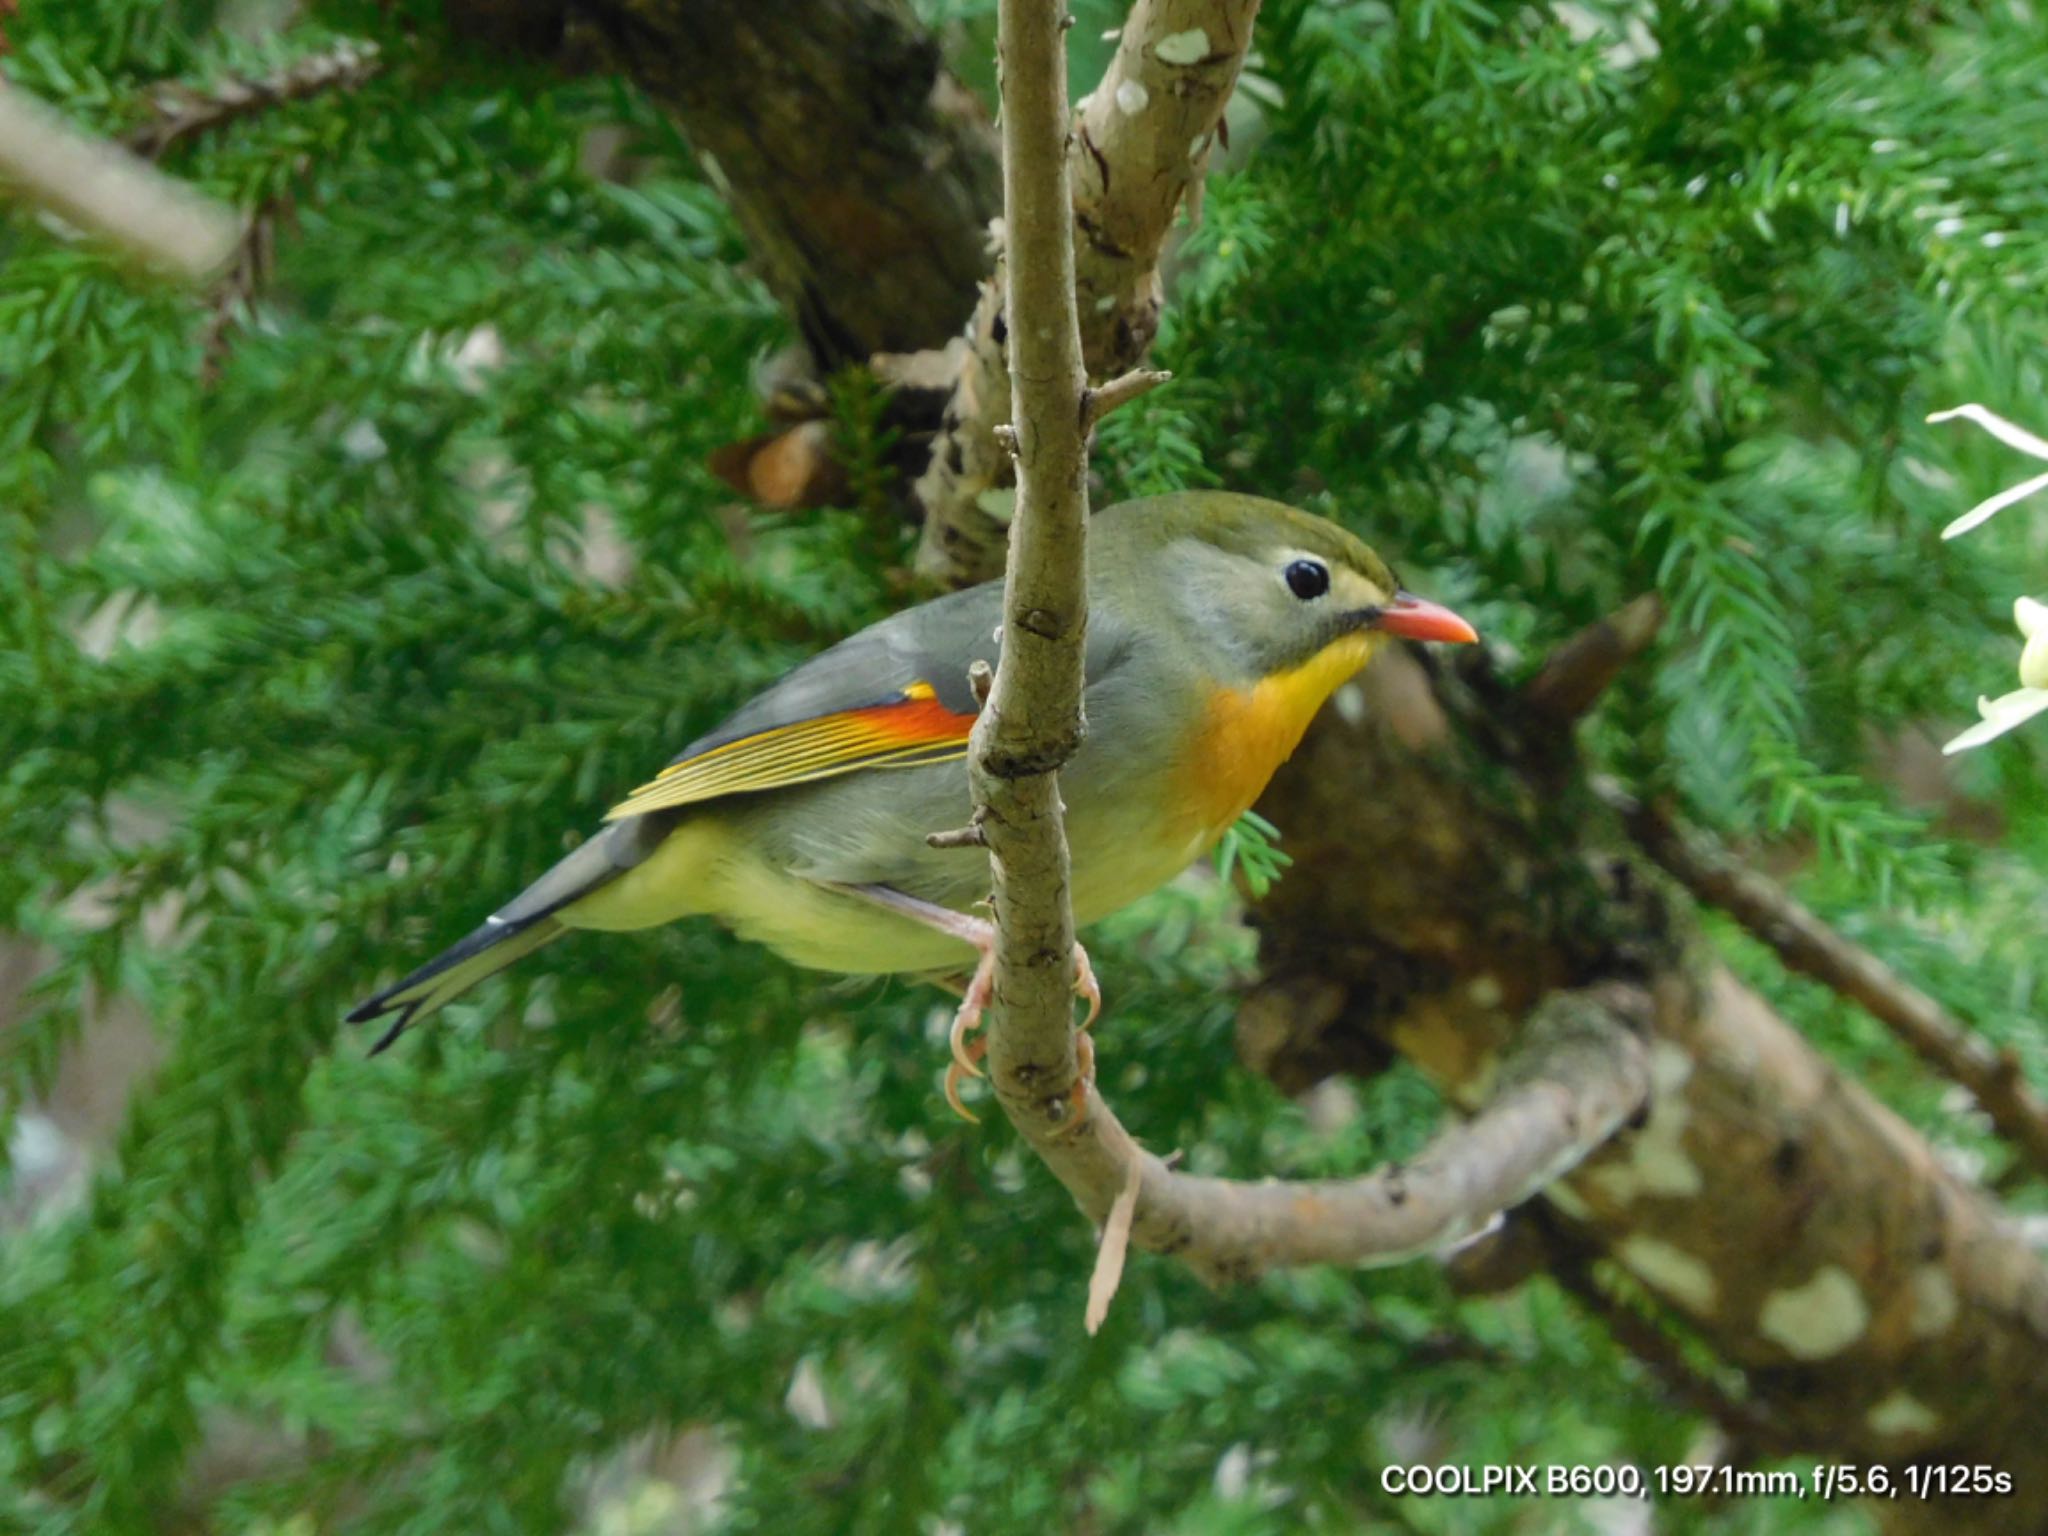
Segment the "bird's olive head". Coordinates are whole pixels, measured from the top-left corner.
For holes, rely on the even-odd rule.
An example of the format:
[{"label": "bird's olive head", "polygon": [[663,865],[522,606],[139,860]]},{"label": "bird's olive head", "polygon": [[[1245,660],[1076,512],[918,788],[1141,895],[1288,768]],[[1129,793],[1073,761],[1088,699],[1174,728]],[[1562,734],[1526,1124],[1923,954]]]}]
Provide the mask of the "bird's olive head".
[{"label": "bird's olive head", "polygon": [[1251,682],[1300,668],[1337,645],[1364,660],[1372,635],[1389,634],[1415,639],[1468,642],[1478,638],[1469,625],[1448,610],[1404,592],[1392,571],[1367,544],[1334,523],[1276,502],[1220,492],[1194,492],[1145,503],[1150,538],[1181,640],[1211,654],[1233,681]]}]

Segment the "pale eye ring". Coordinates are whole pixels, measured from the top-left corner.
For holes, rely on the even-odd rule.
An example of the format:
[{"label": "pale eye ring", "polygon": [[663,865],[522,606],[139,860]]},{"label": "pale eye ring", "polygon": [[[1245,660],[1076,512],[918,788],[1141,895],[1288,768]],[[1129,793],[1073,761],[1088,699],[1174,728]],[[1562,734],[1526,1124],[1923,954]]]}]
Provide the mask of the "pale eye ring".
[{"label": "pale eye ring", "polygon": [[1290,590],[1298,599],[1309,601],[1322,597],[1330,588],[1330,575],[1327,567],[1319,561],[1308,559],[1296,559],[1285,568],[1284,577]]}]

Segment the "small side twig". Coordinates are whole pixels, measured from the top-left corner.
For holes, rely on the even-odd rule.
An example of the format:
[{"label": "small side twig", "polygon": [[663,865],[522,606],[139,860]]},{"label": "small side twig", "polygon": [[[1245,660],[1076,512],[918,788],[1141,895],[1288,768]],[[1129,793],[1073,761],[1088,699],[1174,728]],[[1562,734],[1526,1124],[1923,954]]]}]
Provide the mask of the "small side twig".
[{"label": "small side twig", "polygon": [[988,848],[987,837],[977,822],[963,827],[928,834],[925,841],[930,848],[941,850]]},{"label": "small side twig", "polygon": [[[208,297],[206,318],[200,334],[200,384],[208,389],[218,382],[235,331],[248,320],[258,296],[275,271],[278,228],[293,217],[293,197],[287,190],[266,199],[249,213],[234,251]],[[305,174],[308,162],[303,155],[290,167],[294,181]]]},{"label": "small side twig", "polygon": [[281,104],[309,98],[331,90],[354,90],[375,76],[382,67],[381,53],[373,42],[344,40],[328,50],[302,58],[262,78],[231,78],[202,89],[177,82],[159,86],[149,97],[155,116],[126,135],[125,144],[132,152],[155,161],[181,142]]},{"label": "small side twig", "polygon": [[2038,1174],[2048,1174],[2048,1104],[2027,1085],[2014,1052],[1997,1048],[1875,956],[1841,935],[1766,877],[1749,868],[1707,835],[1681,826],[1667,813],[1610,787],[1605,796],[1621,813],[1628,831],[1649,856],[1703,902],[1722,909],[1776,953],[1787,968],[1817,980],[1879,1019],[1922,1060],[1969,1091],[2002,1137],[2013,1144]]},{"label": "small side twig", "polygon": [[1142,1181],[1142,1165],[1134,1159],[1128,1170],[1125,1184],[1112,1205],[1100,1239],[1095,1267],[1091,1276],[1084,1321],[1089,1336],[1095,1335],[1105,1320],[1121,1280]]},{"label": "small side twig", "polygon": [[1083,399],[1083,415],[1084,427],[1091,430],[1113,411],[1172,380],[1172,372],[1164,370],[1136,369],[1125,373],[1096,388],[1085,391]]}]

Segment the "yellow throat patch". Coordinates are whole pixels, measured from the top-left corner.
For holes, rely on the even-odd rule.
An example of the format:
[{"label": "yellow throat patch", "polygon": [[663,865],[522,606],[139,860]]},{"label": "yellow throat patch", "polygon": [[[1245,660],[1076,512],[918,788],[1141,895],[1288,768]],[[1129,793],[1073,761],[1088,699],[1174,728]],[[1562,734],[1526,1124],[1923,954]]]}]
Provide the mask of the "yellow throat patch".
[{"label": "yellow throat patch", "polygon": [[1313,717],[1332,693],[1366,664],[1382,637],[1364,631],[1342,636],[1301,666],[1266,677],[1248,689],[1218,689],[1211,699],[1193,738],[1183,790],[1184,801],[1213,838],[1226,829],[1259,797],[1274,772],[1294,752]]}]

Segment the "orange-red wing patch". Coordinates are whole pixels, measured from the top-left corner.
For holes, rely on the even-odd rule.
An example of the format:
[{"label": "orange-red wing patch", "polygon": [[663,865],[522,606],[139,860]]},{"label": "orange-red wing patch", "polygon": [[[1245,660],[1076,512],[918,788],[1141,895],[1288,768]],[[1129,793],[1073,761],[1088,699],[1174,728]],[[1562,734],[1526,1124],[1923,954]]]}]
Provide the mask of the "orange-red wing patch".
[{"label": "orange-red wing patch", "polygon": [[859,769],[907,767],[964,757],[975,716],[949,711],[928,684],[918,681],[891,699],[778,727],[730,741],[678,761],[606,814],[607,822],[729,795],[762,791],[841,775]]}]

